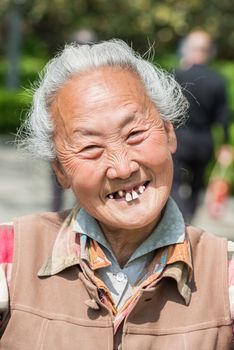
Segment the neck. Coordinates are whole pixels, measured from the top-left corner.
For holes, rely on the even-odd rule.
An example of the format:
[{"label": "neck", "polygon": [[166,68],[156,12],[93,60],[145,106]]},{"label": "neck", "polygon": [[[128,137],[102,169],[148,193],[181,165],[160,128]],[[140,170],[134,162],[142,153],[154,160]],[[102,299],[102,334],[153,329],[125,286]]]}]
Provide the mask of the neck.
[{"label": "neck", "polygon": [[120,266],[123,267],[127,262],[131,256],[135,251],[144,241],[152,232],[157,223],[157,220],[145,227],[139,229],[131,230],[108,228],[100,223],[100,225],[104,233],[105,237],[109,244]]}]

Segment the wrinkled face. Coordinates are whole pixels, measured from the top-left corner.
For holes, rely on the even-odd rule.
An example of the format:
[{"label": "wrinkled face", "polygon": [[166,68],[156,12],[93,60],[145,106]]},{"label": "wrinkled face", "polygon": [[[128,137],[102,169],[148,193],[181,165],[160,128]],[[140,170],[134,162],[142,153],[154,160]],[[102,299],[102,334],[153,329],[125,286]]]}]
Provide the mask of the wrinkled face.
[{"label": "wrinkled face", "polygon": [[74,77],[61,88],[52,104],[51,109],[56,129],[54,137],[55,146],[58,160],[54,162],[54,168],[61,184],[66,188],[71,187],[80,204],[85,210],[99,221],[104,231],[108,229],[114,230],[123,229],[138,229],[157,222],[161,212],[168,198],[172,181],[172,163],[171,154],[176,150],[176,141],[172,125],[168,123],[163,123],[157,110],[146,94],[143,86],[138,77],[131,72],[118,68],[104,67],[93,71]]}]

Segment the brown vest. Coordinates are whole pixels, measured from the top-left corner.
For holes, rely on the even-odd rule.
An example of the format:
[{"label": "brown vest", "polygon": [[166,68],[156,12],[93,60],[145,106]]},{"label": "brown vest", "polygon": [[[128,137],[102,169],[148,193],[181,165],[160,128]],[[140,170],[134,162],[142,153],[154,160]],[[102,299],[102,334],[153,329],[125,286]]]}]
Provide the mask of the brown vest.
[{"label": "brown vest", "polygon": [[[15,248],[12,279],[10,292],[11,298],[11,317],[0,343],[0,350],[71,350],[75,349],[90,350],[113,350],[113,333],[112,316],[106,307],[99,301],[97,290],[83,275],[78,266],[73,266],[54,276],[41,278],[37,277],[37,272],[50,254],[59,227],[64,219],[63,215],[49,213],[17,219],[15,223]],[[194,268],[194,279],[192,283],[192,295],[190,305],[186,306],[177,289],[175,280],[171,278],[164,278],[151,289],[142,291],[139,300],[124,322],[122,340],[122,350],[158,349],[193,350],[224,350],[233,349],[227,278],[227,245],[226,240],[203,233],[192,227],[187,228],[191,243]]]}]

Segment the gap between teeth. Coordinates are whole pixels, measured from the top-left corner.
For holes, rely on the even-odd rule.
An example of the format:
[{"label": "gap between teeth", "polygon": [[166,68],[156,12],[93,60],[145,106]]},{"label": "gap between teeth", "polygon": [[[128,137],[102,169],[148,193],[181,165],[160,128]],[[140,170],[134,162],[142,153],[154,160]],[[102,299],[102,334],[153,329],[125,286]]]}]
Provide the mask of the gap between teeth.
[{"label": "gap between teeth", "polygon": [[[129,202],[133,200],[138,198],[140,194],[142,194],[145,190],[146,187],[144,185],[140,185],[138,189],[138,193],[134,190],[133,190],[129,192],[124,193],[124,191],[123,190],[119,190],[118,193],[119,197],[121,198],[125,197],[125,199],[128,203]],[[112,194],[111,193],[108,197],[111,199],[114,199],[114,195]]]}]

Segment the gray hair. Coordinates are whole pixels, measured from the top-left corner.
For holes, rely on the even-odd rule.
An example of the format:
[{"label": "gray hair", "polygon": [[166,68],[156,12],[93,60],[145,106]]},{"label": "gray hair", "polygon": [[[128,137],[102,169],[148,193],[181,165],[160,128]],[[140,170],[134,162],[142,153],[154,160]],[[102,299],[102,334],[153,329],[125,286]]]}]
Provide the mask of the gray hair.
[{"label": "gray hair", "polygon": [[118,66],[136,73],[144,84],[147,94],[157,108],[163,120],[170,121],[175,125],[175,123],[180,123],[185,117],[188,106],[187,101],[183,94],[180,86],[174,79],[172,75],[156,67],[151,63],[144,59],[124,42],[120,40],[115,39],[92,45],[80,45],[76,43],[66,45],[63,51],[62,51],[45,66],[34,94],[33,99],[32,106],[22,126],[19,131],[20,139],[20,147],[28,151],[37,157],[47,160],[52,160],[56,158],[53,142],[53,132],[54,128],[50,114],[50,105],[59,89],[70,79],[75,75],[96,68],[106,66]]}]

